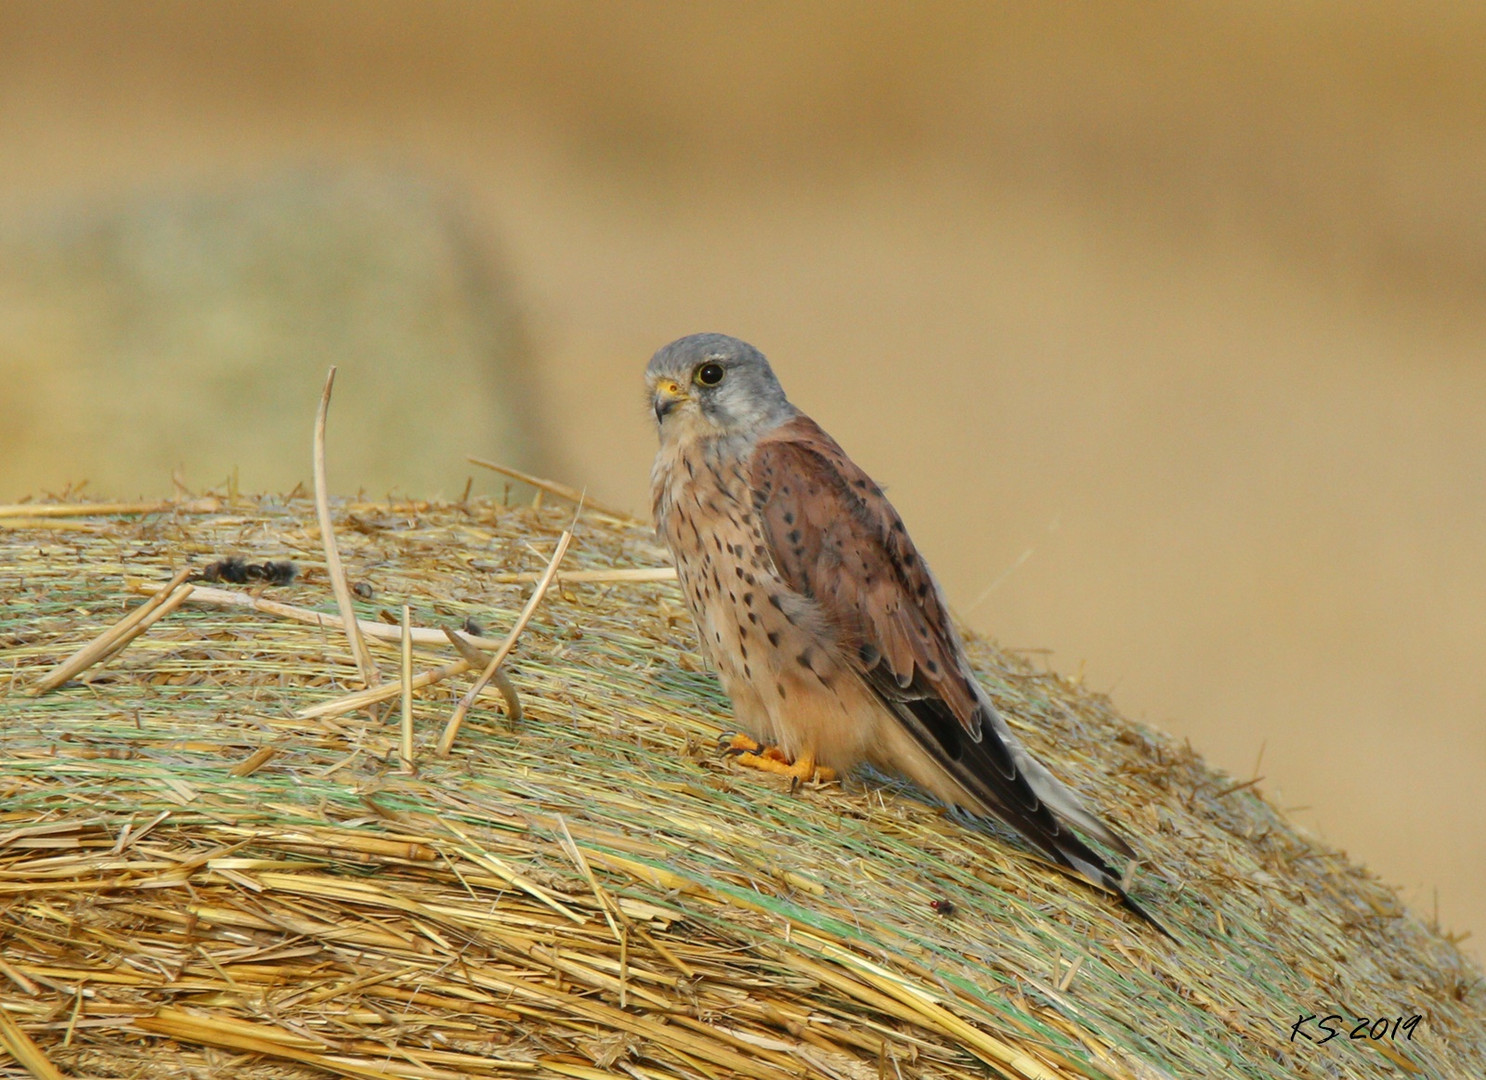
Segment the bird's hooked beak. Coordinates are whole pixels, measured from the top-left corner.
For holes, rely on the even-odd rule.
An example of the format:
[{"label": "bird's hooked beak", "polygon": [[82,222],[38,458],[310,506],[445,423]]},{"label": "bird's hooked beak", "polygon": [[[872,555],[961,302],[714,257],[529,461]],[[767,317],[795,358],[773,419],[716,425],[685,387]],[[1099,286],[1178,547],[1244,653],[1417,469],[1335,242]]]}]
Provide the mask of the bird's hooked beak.
[{"label": "bird's hooked beak", "polygon": [[672,379],[661,379],[657,381],[653,395],[653,406],[657,422],[662,422],[667,414],[680,403],[690,399],[688,391],[683,385]]}]

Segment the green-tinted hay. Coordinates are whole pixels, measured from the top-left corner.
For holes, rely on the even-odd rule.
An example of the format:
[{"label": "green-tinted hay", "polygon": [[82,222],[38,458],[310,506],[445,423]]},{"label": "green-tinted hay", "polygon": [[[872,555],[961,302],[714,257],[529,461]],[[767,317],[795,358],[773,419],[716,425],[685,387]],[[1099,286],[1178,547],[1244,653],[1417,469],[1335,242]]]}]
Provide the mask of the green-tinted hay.
[{"label": "green-tinted hay", "polygon": [[[186,558],[296,559],[304,576],[268,597],[333,613],[308,502],[241,499],[213,514],[0,523],[0,953],[0,1005],[65,1073],[158,1077],[217,1067],[241,1076],[466,1075],[864,1077],[1111,1076],[1375,1077],[1415,1067],[1442,1078],[1486,1072],[1486,1031],[1476,970],[1365,872],[1291,828],[1261,797],[1206,769],[1190,751],[1116,716],[1106,700],[978,641],[970,644],[986,686],[1031,747],[1131,836],[1147,859],[1134,891],[1185,943],[1169,943],[1000,833],[944,814],[882,779],[790,793],[781,780],[741,772],[713,749],[729,718],[725,699],[693,654],[691,624],[673,584],[558,585],[513,654],[526,719],[513,731],[487,694],[444,762],[431,749],[463,686],[434,686],[417,696],[418,772],[400,771],[395,714],[298,721],[292,712],[360,687],[343,634],[247,611],[185,605],[104,665],[38,699],[23,690],[139,602],[130,580],[164,581]],[[505,633],[531,586],[490,584],[495,573],[540,570],[572,511],[474,504],[340,505],[337,532],[351,579],[375,587],[362,618],[393,618],[405,602],[424,627],[480,622],[489,637]],[[594,519],[581,524],[565,569],[655,565],[663,559],[645,527]],[[1412,1040],[1291,1042],[1290,1027],[1301,1014],[1424,1016]],[[265,744],[278,753],[245,778],[227,771]],[[372,643],[385,678],[396,678],[396,644]],[[564,825],[592,870],[600,895],[563,846]],[[575,922],[508,877],[513,871],[577,917]],[[418,650],[419,670],[453,656]],[[0,1048],[0,1077],[21,1073]],[[258,1023],[250,1039],[223,1022]]]}]

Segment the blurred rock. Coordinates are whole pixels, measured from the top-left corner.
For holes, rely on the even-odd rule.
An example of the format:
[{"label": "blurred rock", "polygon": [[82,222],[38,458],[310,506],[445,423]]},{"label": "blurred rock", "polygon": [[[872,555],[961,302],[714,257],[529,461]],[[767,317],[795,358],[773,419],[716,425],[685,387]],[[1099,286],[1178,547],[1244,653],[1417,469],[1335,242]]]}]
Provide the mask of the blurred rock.
[{"label": "blurred rock", "polygon": [[163,192],[0,222],[0,501],[85,480],[94,492],[116,496],[168,492],[176,469],[193,488],[221,485],[236,469],[242,490],[286,491],[309,479],[313,415],[328,366],[339,366],[329,424],[329,478],[335,492],[458,494],[471,471],[466,454],[535,465],[521,337],[514,305],[457,204],[432,186],[398,175],[301,172],[224,189]]}]

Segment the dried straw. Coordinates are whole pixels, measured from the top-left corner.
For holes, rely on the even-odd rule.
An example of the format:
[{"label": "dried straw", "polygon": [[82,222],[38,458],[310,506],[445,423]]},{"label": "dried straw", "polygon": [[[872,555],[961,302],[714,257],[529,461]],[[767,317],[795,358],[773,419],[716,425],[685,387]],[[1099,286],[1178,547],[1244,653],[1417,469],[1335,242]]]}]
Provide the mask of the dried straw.
[{"label": "dried straw", "polygon": [[356,660],[363,685],[369,689],[381,684],[380,674],[361,634],[358,622],[352,614],[353,608],[350,589],[346,581],[339,553],[329,506],[326,460],[326,427],[336,371],[336,366],[330,366],[317,410],[313,433],[313,474],[316,514],[322,540],[326,569],[353,655]]},{"label": "dried straw", "polygon": [[546,594],[572,540],[571,528],[561,534],[548,565],[505,640],[459,701],[438,742],[437,751],[439,757],[446,758],[469,710],[476,697],[496,675]]},{"label": "dried straw", "polygon": [[[1148,861],[1133,889],[1187,944],[1170,944],[1000,833],[951,817],[879,778],[789,792],[784,781],[743,772],[713,750],[730,717],[715,681],[697,665],[689,620],[673,582],[579,580],[573,575],[663,565],[646,527],[590,518],[507,662],[526,709],[519,725],[477,706],[444,761],[431,753],[460,687],[412,682],[414,772],[404,769],[402,729],[359,712],[304,715],[362,681],[335,617],[311,503],[297,499],[226,499],[217,513],[71,516],[85,530],[0,530],[0,1076],[471,1077],[903,1080],[1042,1078],[1475,1076],[1486,1072],[1486,1028],[1478,970],[1362,869],[1292,828],[1247,780],[1212,773],[1188,749],[1117,717],[1106,700],[979,641],[970,644],[984,683],[1033,748],[1134,836]],[[333,504],[347,575],[376,594],[353,605],[382,664],[398,664],[403,604],[426,634],[409,634],[418,667],[453,667],[443,629],[475,621],[507,635],[569,514],[471,501]],[[263,598],[324,621],[299,622],[253,606],[216,606],[204,585],[128,647],[38,698],[24,691],[135,607],[131,579],[163,583],[184,559],[295,559],[301,578]],[[1412,1040],[1291,1042],[1290,1027],[1301,1014],[1424,1015]]]},{"label": "dried straw", "polygon": [[492,470],[532,487],[543,493],[547,493],[579,506],[586,506],[590,511],[618,523],[632,523],[636,520],[632,515],[597,504],[587,496],[586,492],[561,483],[534,475],[507,465],[471,456],[466,459],[473,464]]},{"label": "dried straw", "polygon": [[34,696],[49,692],[94,665],[114,656],[161,618],[177,609],[191,594],[193,587],[183,584],[192,571],[187,567],[181,569],[153,596],[43,676],[28,692]]},{"label": "dried straw", "polygon": [[214,514],[223,510],[223,500],[216,498],[185,500],[175,500],[127,503],[94,503],[88,502],[46,503],[28,503],[0,505],[0,519],[45,520],[78,517],[128,516],[163,514]]}]

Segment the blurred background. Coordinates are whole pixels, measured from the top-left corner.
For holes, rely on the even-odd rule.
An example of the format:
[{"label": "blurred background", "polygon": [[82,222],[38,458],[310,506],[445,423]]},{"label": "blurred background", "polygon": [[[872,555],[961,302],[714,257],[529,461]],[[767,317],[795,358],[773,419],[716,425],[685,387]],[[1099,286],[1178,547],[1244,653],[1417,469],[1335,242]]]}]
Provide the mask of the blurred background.
[{"label": "blurred background", "polygon": [[1106,4],[635,3],[28,2],[0,4],[0,502],[76,487],[112,498],[220,486],[283,492],[308,479],[308,430],[326,364],[341,365],[331,425],[331,482],[339,491],[425,495],[501,490],[465,453],[523,464],[643,514],[653,442],[639,377],[654,348],[698,329],[736,333],[766,351],[788,389],[889,491],[964,619],[1009,647],[1027,649],[1202,753],[1393,882],[1422,914],[1459,933],[1486,927],[1486,9],[1478,3]]}]

